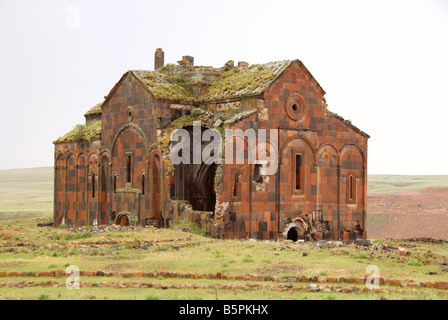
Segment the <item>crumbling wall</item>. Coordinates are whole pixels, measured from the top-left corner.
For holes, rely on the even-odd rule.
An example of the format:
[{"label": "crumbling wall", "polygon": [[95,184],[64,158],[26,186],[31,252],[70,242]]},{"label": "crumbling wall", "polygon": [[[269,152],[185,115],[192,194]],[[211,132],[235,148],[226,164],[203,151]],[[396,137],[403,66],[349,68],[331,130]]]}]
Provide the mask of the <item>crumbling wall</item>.
[{"label": "crumbling wall", "polygon": [[198,226],[205,234],[215,238],[223,238],[223,222],[215,219],[213,212],[199,211],[195,211],[191,206],[188,201],[184,200],[171,200],[170,205],[172,208],[172,213],[169,219],[169,224],[172,226],[180,225],[182,222],[187,221],[192,222]]},{"label": "crumbling wall", "polygon": [[315,212],[311,215],[305,214],[301,214],[293,217],[289,217],[284,220],[283,225],[285,226],[283,231],[281,234],[280,239],[289,239],[295,241],[299,240],[310,241],[318,241],[323,239],[328,240],[330,239],[330,227],[328,221],[324,221],[322,215]]}]

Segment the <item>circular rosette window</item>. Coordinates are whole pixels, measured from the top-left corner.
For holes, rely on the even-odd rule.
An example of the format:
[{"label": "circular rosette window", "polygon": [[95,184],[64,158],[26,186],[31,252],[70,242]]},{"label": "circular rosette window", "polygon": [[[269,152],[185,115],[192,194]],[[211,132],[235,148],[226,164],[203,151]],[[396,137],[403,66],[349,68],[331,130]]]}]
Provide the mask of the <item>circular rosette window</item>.
[{"label": "circular rosette window", "polygon": [[292,94],[287,98],[285,106],[286,108],[287,115],[293,120],[299,120],[304,116],[305,112],[305,103],[304,99],[301,95],[297,94]]},{"label": "circular rosette window", "polygon": [[132,121],[134,118],[134,110],[132,106],[129,106],[126,111],[127,115],[127,119],[128,121]]}]

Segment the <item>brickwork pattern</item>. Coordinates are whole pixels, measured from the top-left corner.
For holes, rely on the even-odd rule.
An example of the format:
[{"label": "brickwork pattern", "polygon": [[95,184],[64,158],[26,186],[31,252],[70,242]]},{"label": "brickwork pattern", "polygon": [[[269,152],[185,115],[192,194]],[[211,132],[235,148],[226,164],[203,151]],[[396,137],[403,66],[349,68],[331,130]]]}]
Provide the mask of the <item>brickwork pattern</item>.
[{"label": "brickwork pattern", "polygon": [[[277,175],[263,177],[255,182],[255,164],[248,164],[249,148],[245,139],[245,164],[223,164],[221,177],[215,187],[218,212],[212,212],[205,228],[209,234],[221,238],[277,239],[290,237],[291,232],[308,240],[365,238],[367,147],[368,136],[338,116],[328,112],[322,89],[303,64],[296,62],[287,67],[258,97],[242,97],[237,101],[218,101],[205,102],[204,108],[214,114],[214,121],[240,113],[241,117],[225,126],[232,129],[267,129],[267,145],[272,145],[268,129],[275,129],[278,136],[278,146],[273,152],[278,152],[279,164]],[[175,211],[171,202],[176,180],[157,143],[158,136],[175,119],[190,114],[194,106],[192,102],[172,101],[156,99],[132,72],[127,72],[111,91],[103,104],[101,117],[102,129],[101,140],[55,144],[55,187],[54,216],[55,224],[86,225],[113,223],[116,215],[123,211],[130,212],[144,226],[147,222],[166,227],[175,220],[173,214],[183,216],[183,211]]]}]

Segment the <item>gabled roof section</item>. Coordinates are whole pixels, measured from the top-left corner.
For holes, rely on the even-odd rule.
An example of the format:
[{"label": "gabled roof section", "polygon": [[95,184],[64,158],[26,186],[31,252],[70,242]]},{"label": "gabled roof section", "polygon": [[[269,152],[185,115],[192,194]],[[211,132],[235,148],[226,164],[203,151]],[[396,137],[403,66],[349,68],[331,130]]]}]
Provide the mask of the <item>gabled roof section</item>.
[{"label": "gabled roof section", "polygon": [[[284,70],[294,63],[298,64],[325,95],[325,92],[300,60],[284,60],[280,61],[237,67],[231,69],[206,67],[200,66],[183,66],[167,65],[154,71],[144,70],[132,70],[127,72],[111,91],[108,96],[109,98],[116,87],[126,75],[131,74],[137,78],[155,98],[176,101],[183,101],[195,103],[239,99],[246,97],[259,96],[272,83],[282,74]],[[200,95],[192,89],[197,85],[205,85],[207,89],[204,95]]]},{"label": "gabled roof section", "polygon": [[88,116],[101,114],[102,112],[102,108],[101,108],[104,102],[104,101],[99,103],[93,107],[88,111],[86,112],[84,116]]},{"label": "gabled roof section", "polygon": [[164,69],[159,69],[154,71],[136,70],[129,71],[138,78],[157,99],[166,99],[176,101],[184,100],[185,101],[193,101],[197,99],[193,92],[191,83],[183,77],[178,77],[172,76]]},{"label": "gabled roof section", "polygon": [[70,143],[80,141],[86,141],[101,140],[101,120],[92,120],[84,124],[80,124],[76,126],[69,132],[52,143],[56,144],[65,143]]},{"label": "gabled roof section", "polygon": [[330,117],[338,120],[345,124],[348,127],[354,130],[354,131],[367,138],[370,138],[370,136],[366,133],[359,129],[358,127],[354,126],[350,120],[347,120],[342,117],[336,113],[332,112],[327,109],[326,112],[325,116],[328,117]]},{"label": "gabled roof section", "polygon": [[311,73],[306,67],[303,63],[303,62],[297,59],[293,61],[298,64],[305,72],[310,78],[312,83],[314,83],[318,88],[321,91],[322,95],[325,95],[326,93],[324,89],[322,88],[318,82]]},{"label": "gabled roof section", "polygon": [[212,84],[207,90],[207,93],[202,98],[209,101],[216,100],[221,100],[252,96],[256,96],[262,93],[266,87],[276,79],[292,62],[291,60],[284,60],[282,61],[272,62],[264,64],[256,64],[245,67],[236,67],[226,72],[223,72]]}]

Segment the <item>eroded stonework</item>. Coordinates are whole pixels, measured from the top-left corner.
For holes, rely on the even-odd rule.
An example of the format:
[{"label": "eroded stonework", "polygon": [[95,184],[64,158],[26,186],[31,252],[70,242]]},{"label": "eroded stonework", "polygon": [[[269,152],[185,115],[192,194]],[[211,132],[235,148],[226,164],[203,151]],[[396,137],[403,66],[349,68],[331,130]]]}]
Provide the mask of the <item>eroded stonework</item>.
[{"label": "eroded stonework", "polygon": [[[162,50],[157,48],[155,59],[158,69],[153,71],[134,70],[126,72],[103,101],[86,113],[86,124],[79,126],[55,142],[55,168],[54,223],[75,226],[102,224],[148,224],[160,227],[171,227],[185,220],[191,221],[211,236],[219,238],[237,238],[309,240],[332,239],[353,240],[366,237],[365,226],[366,220],[367,143],[369,136],[341,117],[327,110],[324,91],[300,60],[253,65],[241,62],[236,68],[231,60],[222,68],[195,66],[193,57],[184,56],[178,65],[164,65]],[[223,134],[226,129],[265,129],[269,133],[272,128],[279,140],[275,148],[265,148],[277,153],[279,162],[277,173],[273,175],[260,175],[260,163],[248,163],[249,150],[245,141],[244,163],[198,164],[173,164],[170,158],[171,132],[182,127],[193,135],[193,123],[200,123],[203,131],[211,128]],[[266,145],[273,145],[272,138],[268,133]],[[207,145],[203,141],[201,150]]]}]

